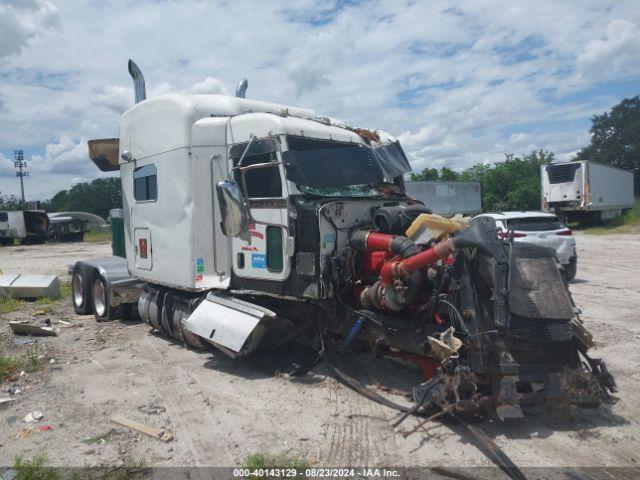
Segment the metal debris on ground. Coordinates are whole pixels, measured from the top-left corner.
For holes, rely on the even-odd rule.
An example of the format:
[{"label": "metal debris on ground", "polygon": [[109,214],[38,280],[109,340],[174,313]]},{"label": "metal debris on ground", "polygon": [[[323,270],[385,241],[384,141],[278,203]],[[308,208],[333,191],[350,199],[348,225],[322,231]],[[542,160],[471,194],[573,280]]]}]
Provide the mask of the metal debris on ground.
[{"label": "metal debris on ground", "polygon": [[50,336],[58,336],[59,332],[55,328],[51,327],[43,326],[32,324],[22,321],[11,321],[9,325],[14,334],[23,335]]},{"label": "metal debris on ground", "polygon": [[4,398],[0,398],[0,405],[3,405],[8,404],[14,401],[15,399],[13,398],[8,397]]},{"label": "metal debris on ground", "polygon": [[36,340],[32,338],[28,337],[20,337],[16,336],[14,340],[15,345],[20,346],[28,345],[34,343]]},{"label": "metal debris on ground", "polygon": [[3,480],[13,480],[18,476],[18,472],[14,469],[7,469],[0,475],[0,479]]},{"label": "metal debris on ground", "polygon": [[120,425],[140,432],[152,437],[160,440],[164,442],[168,442],[174,439],[171,433],[161,429],[156,428],[137,422],[131,420],[121,416],[115,416],[111,418],[112,422]]},{"label": "metal debris on ground", "polygon": [[5,274],[0,276],[0,297],[27,298],[39,298],[44,297],[57,298],[60,294],[60,285],[59,278],[55,275],[17,274]]}]

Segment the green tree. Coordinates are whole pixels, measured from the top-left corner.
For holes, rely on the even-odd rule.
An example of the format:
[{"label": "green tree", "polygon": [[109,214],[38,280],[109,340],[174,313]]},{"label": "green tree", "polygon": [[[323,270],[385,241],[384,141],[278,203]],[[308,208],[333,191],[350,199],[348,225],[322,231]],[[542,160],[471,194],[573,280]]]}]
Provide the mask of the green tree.
[{"label": "green tree", "polygon": [[42,207],[47,211],[82,211],[92,213],[107,218],[110,209],[122,207],[120,177],[108,177],[94,180],[88,183],[79,183],[73,186],[68,190],[60,191],[49,200],[42,203]]},{"label": "green tree", "polygon": [[2,195],[0,192],[0,210],[17,210],[21,208],[21,203],[19,199],[14,195]]},{"label": "green tree", "polygon": [[454,181],[458,179],[459,173],[447,167],[442,167],[439,173],[436,168],[424,168],[421,172],[417,173],[411,173],[410,177],[412,181]]},{"label": "green tree", "polygon": [[440,177],[438,178],[442,181],[454,181],[458,180],[459,174],[459,173],[447,167],[442,167],[440,173]]},{"label": "green tree", "polygon": [[623,100],[613,107],[610,111],[593,117],[590,132],[592,136],[590,145],[579,151],[576,158],[580,160],[591,160],[605,164],[630,170],[634,172],[635,193],[640,192],[640,97],[635,97]]},{"label": "green tree", "polygon": [[410,177],[412,181],[431,181],[438,180],[438,170],[434,168],[424,168],[421,172],[417,173],[411,173]]},{"label": "green tree", "polygon": [[521,157],[517,157],[513,154],[506,154],[504,161],[498,162],[493,165],[477,164],[465,170],[458,176],[458,180],[475,181],[481,182],[482,198],[482,206],[485,211],[536,210],[540,208],[540,166],[551,163],[555,155],[551,152],[539,150],[530,153]]}]

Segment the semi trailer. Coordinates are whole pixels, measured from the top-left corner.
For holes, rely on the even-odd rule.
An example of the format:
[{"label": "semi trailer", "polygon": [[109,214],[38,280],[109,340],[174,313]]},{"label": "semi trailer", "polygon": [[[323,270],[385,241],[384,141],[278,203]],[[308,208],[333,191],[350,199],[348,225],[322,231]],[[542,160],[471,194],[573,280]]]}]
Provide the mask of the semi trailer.
[{"label": "semi trailer", "polygon": [[20,210],[16,211],[0,211],[0,246],[5,246],[12,245],[16,239],[23,245],[34,244],[40,244],[46,242],[49,225],[49,218],[45,212],[36,210]]},{"label": "semi trailer", "polygon": [[458,214],[473,216],[482,212],[481,195],[481,186],[479,182],[452,181],[408,181],[405,186],[407,194],[413,198],[418,200],[427,205],[433,212],[443,216],[448,217]]},{"label": "semi trailer", "polygon": [[335,346],[416,363],[422,375],[413,392],[417,408],[435,407],[453,411],[495,410],[502,418],[522,415],[521,406],[534,403],[574,403],[589,407],[612,401],[615,384],[603,361],[588,355],[592,343],[550,249],[498,238],[494,219],[483,217],[468,222],[435,216],[428,206],[406,194],[403,178],[411,169],[400,143],[384,132],[352,127],[307,109],[245,99],[246,81],[240,83],[235,96],[166,94],[147,99],[141,70],[130,60],[128,69],[134,81],[136,104],[121,116],[119,138],[89,141],[90,157],[102,171],[121,171],[125,258],[114,256],[76,262],[71,269],[73,306],[77,314],[92,314],[100,321],[136,313],[156,330],[194,348],[213,347],[232,357],[246,356],[267,345],[281,345],[303,334],[312,337],[320,354]]},{"label": "semi trailer", "polygon": [[546,211],[554,211],[558,214],[568,219],[585,219],[598,221],[614,218],[634,206],[634,175],[632,171],[606,165],[591,161],[570,161],[541,166],[542,209]]}]

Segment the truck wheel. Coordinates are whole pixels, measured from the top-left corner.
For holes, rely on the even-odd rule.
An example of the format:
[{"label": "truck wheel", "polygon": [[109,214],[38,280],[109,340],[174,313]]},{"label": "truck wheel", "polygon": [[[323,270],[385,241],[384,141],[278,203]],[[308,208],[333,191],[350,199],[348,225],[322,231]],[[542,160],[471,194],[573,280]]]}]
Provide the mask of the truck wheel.
[{"label": "truck wheel", "polygon": [[92,290],[91,288],[94,311],[94,317],[98,322],[111,320],[114,318],[113,313],[113,309],[109,302],[109,292],[105,279],[100,275],[96,275],[93,281]]},{"label": "truck wheel", "polygon": [[75,267],[72,275],[71,286],[71,293],[72,301],[75,313],[79,315],[90,315],[93,311],[91,300],[90,282],[86,281],[85,277],[79,267]]},{"label": "truck wheel", "polygon": [[577,271],[577,257],[572,257],[568,265],[565,266],[563,270],[564,277],[567,282],[568,282],[574,279],[576,275]]}]

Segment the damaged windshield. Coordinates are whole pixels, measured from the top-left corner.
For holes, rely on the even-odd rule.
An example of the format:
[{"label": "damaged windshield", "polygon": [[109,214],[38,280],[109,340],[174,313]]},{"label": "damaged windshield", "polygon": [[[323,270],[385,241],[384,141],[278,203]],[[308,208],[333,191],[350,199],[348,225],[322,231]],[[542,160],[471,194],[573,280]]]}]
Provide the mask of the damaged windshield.
[{"label": "damaged windshield", "polygon": [[282,156],[286,172],[287,179],[295,183],[302,192],[325,196],[377,196],[388,192],[387,183],[411,170],[409,164],[398,142],[377,146],[370,146],[359,144],[304,138],[306,137],[287,136],[288,149]]}]

